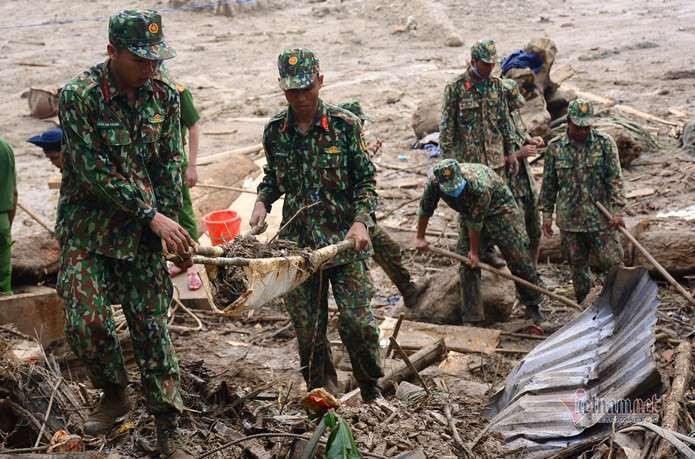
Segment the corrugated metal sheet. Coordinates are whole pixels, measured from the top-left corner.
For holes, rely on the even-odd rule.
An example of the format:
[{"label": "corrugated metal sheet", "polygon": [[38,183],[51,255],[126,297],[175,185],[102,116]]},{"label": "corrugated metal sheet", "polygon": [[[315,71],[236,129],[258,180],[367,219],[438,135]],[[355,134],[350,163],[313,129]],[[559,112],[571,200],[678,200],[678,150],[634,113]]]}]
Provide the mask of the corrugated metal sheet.
[{"label": "corrugated metal sheet", "polygon": [[644,268],[615,268],[607,275],[601,296],[574,320],[549,337],[533,350],[508,377],[504,388],[494,396],[487,414],[492,418],[490,428],[503,434],[510,450],[522,452],[529,457],[546,457],[566,447],[592,441],[610,429],[610,424],[598,423],[600,416],[588,414],[582,415],[574,409],[576,398],[583,394],[605,400],[619,400],[650,397],[660,388],[660,379],[653,356],[657,305],[657,287]]}]

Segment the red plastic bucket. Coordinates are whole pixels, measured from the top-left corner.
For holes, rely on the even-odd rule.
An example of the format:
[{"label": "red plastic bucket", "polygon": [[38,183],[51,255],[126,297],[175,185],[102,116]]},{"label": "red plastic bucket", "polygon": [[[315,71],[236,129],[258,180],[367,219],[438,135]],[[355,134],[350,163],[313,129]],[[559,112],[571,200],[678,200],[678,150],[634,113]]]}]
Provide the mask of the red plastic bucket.
[{"label": "red plastic bucket", "polygon": [[207,228],[211,241],[212,245],[218,245],[231,241],[239,234],[241,223],[241,219],[235,211],[227,210],[217,210],[210,213],[204,216],[204,222]]}]

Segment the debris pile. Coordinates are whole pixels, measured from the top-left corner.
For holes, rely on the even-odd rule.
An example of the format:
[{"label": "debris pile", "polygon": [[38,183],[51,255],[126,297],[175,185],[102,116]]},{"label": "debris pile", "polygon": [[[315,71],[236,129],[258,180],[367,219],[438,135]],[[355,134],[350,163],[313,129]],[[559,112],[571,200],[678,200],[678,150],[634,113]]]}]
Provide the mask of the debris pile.
[{"label": "debris pile", "polygon": [[[293,242],[282,240],[275,240],[268,244],[261,243],[254,236],[238,236],[232,242],[221,245],[225,257],[235,258],[256,259],[294,256],[298,255],[308,258],[311,253],[308,249],[298,248]],[[211,282],[212,293],[215,304],[219,307],[225,307],[237,301],[248,289],[248,278],[242,266],[207,266],[208,276]]]}]

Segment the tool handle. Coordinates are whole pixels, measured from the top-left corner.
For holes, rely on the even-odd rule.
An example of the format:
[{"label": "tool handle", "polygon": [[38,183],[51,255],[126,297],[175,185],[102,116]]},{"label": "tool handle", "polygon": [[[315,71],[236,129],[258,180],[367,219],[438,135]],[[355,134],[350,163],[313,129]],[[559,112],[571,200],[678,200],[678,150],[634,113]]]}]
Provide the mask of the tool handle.
[{"label": "tool handle", "polygon": [[[618,227],[619,231],[627,237],[630,241],[642,254],[672,286],[688,300],[691,304],[695,305],[695,299],[682,285],[678,283],[658,261],[647,251],[645,247],[640,244],[632,234],[623,227]],[[613,216],[600,202],[595,202],[595,205],[608,220],[612,220]]]},{"label": "tool handle", "polygon": [[[516,276],[500,270],[479,261],[478,266],[481,270],[487,271],[515,282],[563,303],[564,304],[579,310],[583,310],[583,308],[578,304],[563,296],[554,293],[548,290]],[[456,253],[440,248],[430,246],[429,250],[435,253],[451,258],[455,259],[469,266],[470,266],[470,262],[468,258]]]}]

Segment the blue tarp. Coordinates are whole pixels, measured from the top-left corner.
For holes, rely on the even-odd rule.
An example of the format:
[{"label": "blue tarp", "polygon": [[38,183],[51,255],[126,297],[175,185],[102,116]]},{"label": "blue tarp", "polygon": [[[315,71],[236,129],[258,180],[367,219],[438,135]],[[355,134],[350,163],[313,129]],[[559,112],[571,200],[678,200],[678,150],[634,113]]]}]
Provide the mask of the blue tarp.
[{"label": "blue tarp", "polygon": [[542,70],[544,63],[542,59],[535,53],[527,52],[523,50],[517,50],[502,60],[501,69],[503,75],[513,68],[529,68],[536,74]]}]

